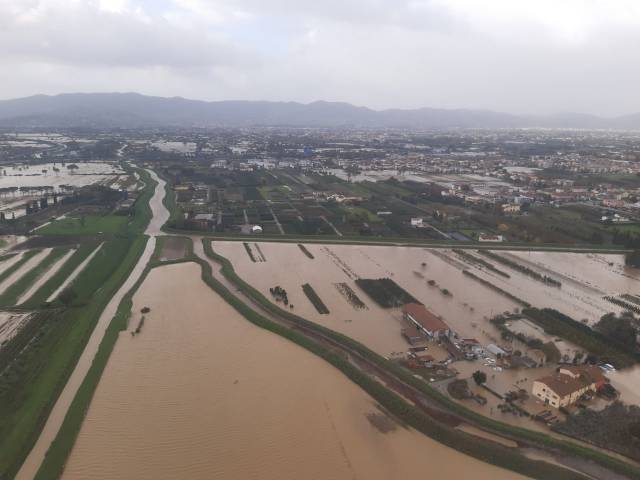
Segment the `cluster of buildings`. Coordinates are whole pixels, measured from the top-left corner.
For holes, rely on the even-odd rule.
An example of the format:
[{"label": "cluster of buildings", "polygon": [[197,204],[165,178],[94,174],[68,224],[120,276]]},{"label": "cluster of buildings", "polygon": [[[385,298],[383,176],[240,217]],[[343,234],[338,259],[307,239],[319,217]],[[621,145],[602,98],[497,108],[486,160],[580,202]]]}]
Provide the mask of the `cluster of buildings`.
[{"label": "cluster of buildings", "polygon": [[575,403],[581,398],[586,395],[597,393],[608,381],[599,367],[592,365],[581,365],[579,366],[560,366],[557,371],[551,375],[534,380],[532,388],[532,394],[546,404],[556,408],[567,407]]},{"label": "cluster of buildings", "polygon": [[[535,357],[536,350],[532,351],[532,357],[513,355],[496,345],[490,344],[484,347],[475,339],[459,339],[452,341],[454,333],[444,320],[427,309],[424,305],[417,303],[408,303],[402,307],[403,326],[401,332],[403,336],[411,346],[412,360],[422,366],[431,367],[435,359],[417,345],[423,345],[425,341],[440,341],[454,359],[463,359],[471,360],[491,354],[500,360],[500,364],[513,367],[517,365],[528,368],[536,368],[544,365],[546,361],[544,353],[540,351],[540,357]],[[609,382],[599,366],[585,364],[583,365],[561,365],[554,373],[534,380],[531,393],[545,404],[555,408],[568,407],[582,399],[600,391]],[[490,365],[495,369],[495,362]]]}]

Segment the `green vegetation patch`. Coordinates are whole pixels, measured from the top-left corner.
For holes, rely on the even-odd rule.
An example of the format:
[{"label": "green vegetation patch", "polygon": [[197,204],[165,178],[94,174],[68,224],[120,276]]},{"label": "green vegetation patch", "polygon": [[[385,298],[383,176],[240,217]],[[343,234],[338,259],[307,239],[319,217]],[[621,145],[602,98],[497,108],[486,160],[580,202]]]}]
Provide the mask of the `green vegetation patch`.
[{"label": "green vegetation patch", "polygon": [[24,293],[46,272],[61,258],[69,252],[69,249],[61,248],[55,248],[34,267],[23,275],[0,295],[0,306],[6,307],[16,305],[20,296]]},{"label": "green vegetation patch", "polygon": [[305,294],[309,300],[320,314],[328,314],[331,313],[319,296],[315,291],[310,284],[307,283],[302,285],[302,289]]},{"label": "green vegetation patch", "polygon": [[0,282],[3,282],[7,278],[11,276],[12,274],[18,270],[28,261],[34,256],[38,254],[41,250],[37,249],[35,250],[31,250],[24,253],[21,259],[11,266],[0,273]]},{"label": "green vegetation patch", "polygon": [[298,244],[298,246],[300,249],[308,258],[313,260],[315,258],[313,254],[302,244]]},{"label": "green vegetation patch", "polygon": [[366,294],[380,306],[386,308],[398,307],[408,303],[421,303],[405,290],[390,278],[381,278],[379,279],[356,279],[355,282]]},{"label": "green vegetation patch", "polygon": [[156,241],[156,246],[153,257],[154,261],[170,261],[182,259],[193,254],[193,244],[191,238],[187,237],[173,236],[159,236]]},{"label": "green vegetation patch", "polygon": [[523,309],[522,313],[545,330],[548,334],[560,337],[579,346],[591,354],[596,356],[601,360],[612,364],[617,368],[629,367],[637,362],[637,354],[615,343],[609,338],[586,325],[575,320],[555,310],[548,308],[541,309],[533,308]]},{"label": "green vegetation patch", "polygon": [[128,221],[128,217],[124,216],[110,215],[103,216],[89,215],[76,218],[69,217],[54,221],[38,230],[38,234],[43,235],[79,235],[112,234],[123,231]]},{"label": "green vegetation patch", "polygon": [[249,244],[250,243],[244,242],[243,241],[243,245],[248,255],[252,262],[257,262],[257,261]]},{"label": "green vegetation patch", "polygon": [[66,261],[34,294],[31,298],[30,298],[22,305],[27,308],[37,308],[43,305],[46,301],[71,274],[99,245],[95,243],[81,245]]},{"label": "green vegetation patch", "polygon": [[640,407],[636,405],[625,405],[620,402],[615,402],[598,411],[591,409],[583,409],[576,414],[567,416],[566,421],[554,425],[553,430],[603,448],[612,450],[640,462],[640,450],[637,445],[640,440]]}]

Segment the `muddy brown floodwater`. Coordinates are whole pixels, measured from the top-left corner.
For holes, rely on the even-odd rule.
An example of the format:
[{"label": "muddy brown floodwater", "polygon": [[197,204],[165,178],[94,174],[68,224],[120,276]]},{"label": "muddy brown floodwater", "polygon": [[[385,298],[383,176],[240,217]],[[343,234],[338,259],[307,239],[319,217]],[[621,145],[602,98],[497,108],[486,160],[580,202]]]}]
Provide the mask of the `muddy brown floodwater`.
[{"label": "muddy brown floodwater", "polygon": [[[294,344],[248,322],[202,282],[198,265],[189,262],[153,269],[134,297],[134,312],[145,306],[151,307],[140,333],[134,336],[127,331],[121,333],[100,382],[64,472],[63,479],[105,479],[124,478],[147,479],[342,479],[443,478],[507,479],[522,478],[510,472],[477,461],[384,417],[372,399],[333,367]],[[141,314],[133,313],[130,330],[137,328]]]},{"label": "muddy brown floodwater", "polygon": [[[293,312],[358,340],[384,356],[406,351],[408,344],[401,335],[401,312],[399,308],[384,309],[376,305],[355,283],[355,277],[371,278],[390,277],[466,338],[473,337],[485,344],[499,341],[496,334],[485,318],[518,307],[516,303],[478,284],[429,250],[414,247],[333,245],[305,244],[315,259],[308,258],[295,243],[258,243],[266,262],[252,262],[241,242],[213,241],[213,249],[230,260],[239,275],[272,300],[269,289],[277,285],[286,289],[289,301],[294,305]],[[320,315],[306,297],[300,286],[309,282],[331,312],[327,315]],[[346,283],[366,305],[368,309],[354,309],[335,287],[338,282]],[[439,288],[447,288],[453,296],[444,296]],[[439,286],[429,286],[427,281],[434,279]]]}]

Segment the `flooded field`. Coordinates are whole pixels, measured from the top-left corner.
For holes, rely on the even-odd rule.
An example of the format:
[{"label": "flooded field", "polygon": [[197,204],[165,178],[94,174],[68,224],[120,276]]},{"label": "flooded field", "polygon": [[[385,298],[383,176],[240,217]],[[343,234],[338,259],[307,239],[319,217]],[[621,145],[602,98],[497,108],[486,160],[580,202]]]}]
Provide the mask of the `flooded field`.
[{"label": "flooded field", "polygon": [[160,260],[166,261],[167,260],[174,260],[183,258],[187,255],[190,242],[189,238],[181,237],[167,237],[162,239],[162,246],[160,254]]},{"label": "flooded field", "polygon": [[[635,277],[624,269],[622,256],[535,252],[500,252],[498,253],[562,282],[560,287],[545,284],[516,270],[470,251],[472,255],[493,264],[508,276],[500,275],[449,250],[390,246],[321,245],[313,244],[304,245],[315,258],[310,260],[295,244],[258,242],[266,262],[252,262],[241,242],[214,241],[214,249],[231,260],[239,275],[272,299],[269,289],[278,285],[286,290],[295,312],[359,340],[383,355],[406,349],[407,344],[400,335],[400,309],[381,309],[353,282],[357,278],[372,278],[389,277],[442,318],[463,338],[477,338],[482,344],[500,342],[498,331],[486,320],[497,314],[522,308],[517,302],[463,274],[465,270],[524,301],[538,307],[552,307],[578,320],[586,319],[592,324],[607,312],[620,312],[621,308],[603,299],[607,295],[639,291],[640,277]],[[303,283],[310,283],[331,312],[327,315],[319,315],[300,289]],[[334,284],[340,282],[347,283],[367,305],[366,309],[356,310],[345,300]],[[572,345],[557,345],[564,352],[572,351]],[[451,296],[443,295],[443,289],[449,290]]]},{"label": "flooded field", "polygon": [[[3,166],[2,170],[5,174],[0,176],[0,188],[17,186],[22,187],[47,186],[58,187],[62,185],[82,186],[105,180],[105,176],[113,177],[124,173],[116,163],[98,162],[67,162],[66,164],[60,163],[46,163],[30,165]],[[78,168],[72,169],[66,168],[70,165],[74,165]],[[58,172],[53,170],[58,168]]]},{"label": "flooded field", "polygon": [[364,170],[357,174],[349,176],[349,174],[342,169],[328,169],[327,172],[343,180],[349,180],[355,182],[371,181],[372,182],[381,182],[394,178],[421,183],[435,183],[441,186],[449,188],[453,184],[464,182],[472,182],[476,188],[489,188],[509,185],[499,178],[469,174],[437,174],[414,171],[403,172],[400,176],[397,169],[375,170]]},{"label": "flooded field", "polygon": [[[110,184],[114,182],[118,183],[125,172],[115,163],[99,162],[67,162],[66,164],[60,163],[47,163],[31,165],[23,165],[3,166],[0,170],[0,208],[6,215],[19,217],[25,214],[24,203],[30,201],[37,201],[41,196],[44,187],[51,187],[55,193],[64,193],[65,186],[78,187],[97,183]],[[74,165],[78,168],[68,169],[69,165]],[[15,190],[16,186],[20,190]]]},{"label": "flooded field", "polygon": [[[269,289],[277,285],[286,289],[290,303],[294,305],[294,312],[358,340],[384,356],[407,350],[408,344],[401,335],[401,312],[399,308],[384,309],[376,305],[355,283],[356,278],[374,278],[389,277],[442,318],[464,337],[474,337],[486,344],[497,341],[496,334],[484,318],[519,307],[516,303],[489,290],[466,277],[457,269],[430,250],[420,248],[305,244],[315,259],[310,259],[294,244],[263,242],[259,244],[266,262],[251,262],[242,243],[215,241],[213,245],[215,251],[231,260],[238,274],[270,298]],[[330,311],[329,315],[320,315],[304,295],[301,286],[309,282]],[[336,287],[335,283],[346,283],[366,305],[365,309],[354,309]],[[445,296],[440,289],[447,288],[453,295]],[[433,278],[437,285],[431,286],[426,283]]]},{"label": "flooded field", "polygon": [[603,314],[610,312],[622,312],[621,308],[607,301],[602,297],[609,296],[617,296],[621,294],[640,294],[640,272],[626,267],[624,263],[624,255],[585,254],[571,253],[539,252],[512,252],[511,255],[542,272],[549,271],[562,281],[562,295],[554,294],[549,300],[559,310],[579,320],[585,319],[591,324],[595,323]]},{"label": "flooded field", "polygon": [[[299,347],[246,321],[201,281],[199,265],[179,264],[153,270],[134,297],[134,313],[147,306],[151,309],[139,334],[122,333],[110,358],[64,472],[64,479],[110,479],[114,478],[161,479],[187,478],[192,479],[280,479],[409,478],[416,475],[442,478],[514,479],[519,476],[474,460],[403,427],[379,410],[371,399],[333,367]],[[130,330],[139,325],[140,313],[133,314]]]}]

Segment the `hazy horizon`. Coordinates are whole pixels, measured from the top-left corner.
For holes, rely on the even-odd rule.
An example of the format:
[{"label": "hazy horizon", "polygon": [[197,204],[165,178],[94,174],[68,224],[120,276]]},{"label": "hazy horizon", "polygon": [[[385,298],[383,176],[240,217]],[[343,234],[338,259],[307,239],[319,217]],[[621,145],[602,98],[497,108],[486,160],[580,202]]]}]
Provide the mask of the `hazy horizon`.
[{"label": "hazy horizon", "polygon": [[640,98],[634,93],[640,77],[635,46],[640,38],[640,5],[632,1],[603,2],[596,0],[535,1],[407,0],[296,1],[278,0],[27,0],[20,2],[0,0],[0,73],[3,79],[2,100],[41,94],[111,92],[131,92],[164,97],[178,96],[204,101],[251,100],[311,102],[319,100],[349,103],[374,109],[403,108],[481,109],[520,115],[541,115],[574,112],[610,117],[640,112]]},{"label": "hazy horizon", "polygon": [[[0,98],[0,102],[5,101],[18,100],[26,98],[42,96],[52,97],[68,95],[137,95],[167,99],[181,99],[189,101],[199,101],[211,103],[220,102],[262,102],[285,103],[296,103],[304,105],[309,105],[317,103],[341,103],[350,105],[357,108],[366,108],[373,111],[398,110],[440,109],[439,108],[426,105],[411,107],[396,107],[392,106],[385,108],[377,108],[367,105],[356,104],[348,101],[339,101],[328,99],[319,99],[306,101],[286,100],[252,99],[231,98],[218,100],[216,99],[210,100],[180,95],[165,96],[163,95],[153,95],[135,91],[67,91],[69,92],[47,93],[35,93],[21,97],[5,98]],[[600,115],[592,112],[576,111],[562,111],[543,113],[519,112],[511,112],[487,108],[479,108],[475,109],[462,107],[454,107],[450,108],[440,107],[444,110],[455,111],[485,111],[489,113],[495,113],[525,117],[549,117],[565,115],[579,115],[592,116],[604,119],[614,119],[628,115],[640,114],[640,110],[618,115]]]}]

